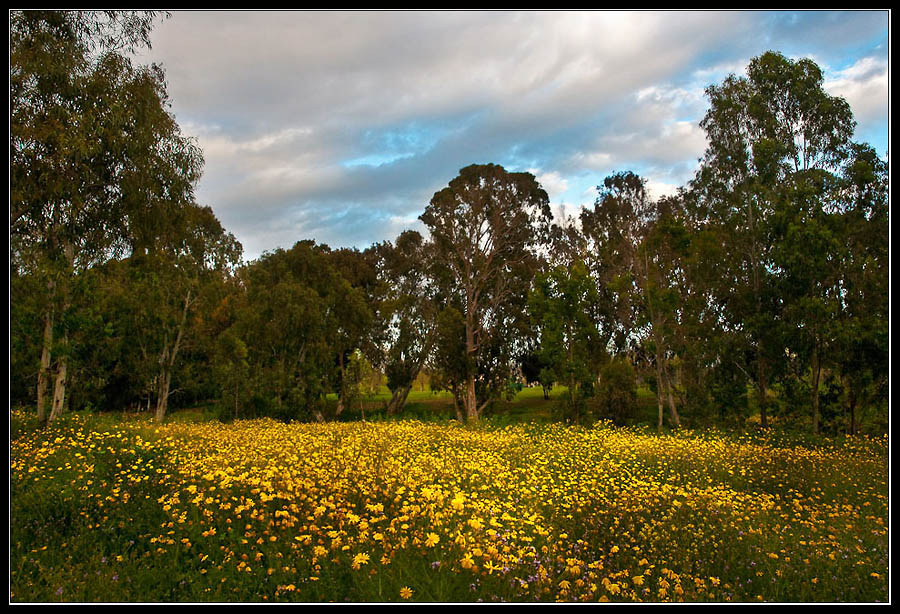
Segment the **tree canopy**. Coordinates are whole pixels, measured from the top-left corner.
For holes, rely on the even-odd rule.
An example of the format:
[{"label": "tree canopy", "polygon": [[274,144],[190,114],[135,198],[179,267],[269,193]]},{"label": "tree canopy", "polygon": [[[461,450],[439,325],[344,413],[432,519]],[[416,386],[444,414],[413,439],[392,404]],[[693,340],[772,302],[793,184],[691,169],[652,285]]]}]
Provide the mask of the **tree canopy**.
[{"label": "tree canopy", "polygon": [[268,415],[287,420],[345,419],[362,396],[386,387],[385,415],[401,415],[414,383],[427,379],[432,389],[450,391],[460,420],[477,420],[520,385],[560,386],[565,418],[633,420],[641,388],[653,394],[658,428],[726,421],[739,423],[758,415],[761,425],[797,424],[816,432],[886,424],[889,338],[888,165],[869,145],[853,141],[854,120],[847,102],[824,91],[822,70],[812,61],[768,52],[752,60],[745,74],[708,86],[709,109],[701,122],[708,143],[693,180],[672,195],[654,200],[643,177],[626,170],[610,174],[597,189],[596,200],[571,219],[553,220],[547,194],[533,175],[492,164],[467,165],[423,206],[424,232],[409,230],[367,249],[336,248],[303,239],[243,263],[240,243],[194,195],[204,159],[195,141],[182,133],[170,109],[164,73],[159,67],[136,65],[128,53],[145,46],[158,13],[110,11],[15,11],[10,14],[10,387],[13,402],[37,406],[40,418],[54,419],[64,408],[151,409],[164,421],[169,406],[212,401],[225,419]]}]

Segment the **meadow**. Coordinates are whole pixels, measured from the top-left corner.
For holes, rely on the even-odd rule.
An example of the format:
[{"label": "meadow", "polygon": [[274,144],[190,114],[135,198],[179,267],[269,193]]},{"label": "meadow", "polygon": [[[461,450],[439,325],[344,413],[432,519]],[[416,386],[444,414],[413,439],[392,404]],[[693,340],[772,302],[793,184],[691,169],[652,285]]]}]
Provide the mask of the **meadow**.
[{"label": "meadow", "polygon": [[622,428],[603,422],[579,427],[552,422],[462,424],[452,421],[401,420],[308,424],[243,419],[232,423],[177,421],[159,426],[142,416],[70,414],[41,429],[32,414],[13,410],[10,422],[10,602],[265,602],[546,601],[879,602],[888,601],[888,441],[886,437],[796,439],[770,430],[738,434],[709,430],[660,434],[639,426]]}]

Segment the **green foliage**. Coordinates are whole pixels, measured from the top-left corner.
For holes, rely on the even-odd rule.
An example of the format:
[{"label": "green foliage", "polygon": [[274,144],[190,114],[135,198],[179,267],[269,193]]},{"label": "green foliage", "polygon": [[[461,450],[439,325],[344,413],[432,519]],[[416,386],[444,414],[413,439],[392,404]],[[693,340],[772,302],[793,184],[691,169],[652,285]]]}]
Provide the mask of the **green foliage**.
[{"label": "green foliage", "polygon": [[619,358],[613,358],[600,369],[596,393],[598,405],[599,417],[610,418],[619,424],[629,423],[635,416],[637,411],[637,394],[636,373],[633,367],[627,359]]},{"label": "green foliage", "polygon": [[[213,405],[223,419],[270,416],[284,420],[344,420],[377,410],[393,417],[411,400],[414,412],[470,418],[547,415],[551,389],[566,419],[584,421],[593,407],[618,421],[648,421],[654,393],[658,427],[668,405],[671,426],[775,421],[780,427],[855,433],[884,427],[889,414],[889,213],[888,166],[870,146],[852,142],[853,118],[846,101],[824,92],[822,72],[812,61],[769,52],[751,60],[745,77],[731,76],[706,90],[711,105],[701,124],[709,143],[696,178],[674,196],[652,200],[643,178],[627,170],[605,178],[593,206],[552,226],[548,196],[532,174],[508,172],[497,164],[469,165],[433,196],[421,217],[429,238],[414,230],[360,252],[302,241],[241,265],[241,245],[193,195],[204,161],[195,141],[183,135],[171,113],[162,70],[135,64],[128,53],[148,44],[155,13],[68,11],[14,11],[10,16],[10,396],[12,405],[32,405],[37,395],[43,420],[56,388],[62,393],[52,409],[134,410],[154,408],[162,421],[168,406]],[[449,393],[439,398],[417,399],[411,389],[426,369],[433,389]],[[520,378],[542,384],[544,398],[523,406]]]},{"label": "green foliage", "polygon": [[540,377],[542,384],[549,381],[564,382],[567,387],[566,402],[569,416],[577,422],[582,418],[586,410],[586,399],[593,395],[593,386],[599,366],[607,356],[601,342],[596,320],[593,316],[595,307],[599,299],[596,286],[583,263],[577,262],[569,267],[556,267],[546,274],[537,276],[528,304],[530,315],[540,331],[540,343],[537,355],[542,367]]},{"label": "green foliage", "polygon": [[462,386],[461,399],[468,419],[477,419],[483,407],[502,394],[514,367],[516,338],[525,324],[524,308],[532,278],[540,263],[535,250],[547,242],[551,216],[547,194],[530,173],[510,173],[500,166],[490,164],[466,166],[447,186],[434,195],[420,218],[428,229],[434,243],[436,283],[446,304],[461,314],[464,331],[465,359],[454,358],[453,367],[466,366],[465,376],[461,382],[456,373],[450,375]]}]

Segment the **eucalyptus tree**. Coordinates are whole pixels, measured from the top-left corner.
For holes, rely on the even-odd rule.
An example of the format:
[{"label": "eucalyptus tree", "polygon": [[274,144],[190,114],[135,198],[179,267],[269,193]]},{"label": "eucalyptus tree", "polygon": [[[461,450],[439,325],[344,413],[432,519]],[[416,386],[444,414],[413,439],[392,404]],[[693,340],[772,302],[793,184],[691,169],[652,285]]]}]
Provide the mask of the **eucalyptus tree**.
[{"label": "eucalyptus tree", "polygon": [[605,337],[619,355],[646,344],[656,372],[658,412],[658,428],[662,429],[664,404],[668,403],[671,422],[675,426],[681,425],[673,394],[674,385],[670,367],[674,334],[678,318],[679,293],[673,236],[678,227],[672,216],[672,201],[657,203],[650,198],[646,190],[645,180],[632,172],[621,172],[606,178],[593,208],[582,210],[581,218],[586,250],[599,290],[600,314],[608,331]]},{"label": "eucalyptus tree", "polygon": [[440,307],[436,284],[432,278],[431,271],[434,266],[432,244],[424,239],[418,231],[408,230],[400,234],[393,243],[386,242],[377,246],[379,257],[378,273],[382,283],[382,300],[380,304],[381,323],[385,330],[383,367],[391,397],[387,405],[388,416],[401,412],[414,383],[431,355],[437,333],[437,319]]},{"label": "eucalyptus tree", "polygon": [[[792,60],[772,51],[751,60],[746,77],[728,76],[721,85],[712,85],[706,91],[712,105],[700,124],[707,133],[708,144],[697,175],[691,186],[696,198],[695,221],[713,230],[721,246],[720,278],[718,302],[723,306],[721,326],[747,350],[736,352],[749,357],[739,365],[755,384],[762,425],[767,425],[768,390],[785,357],[785,308],[781,275],[787,263],[778,260],[787,253],[776,245],[784,233],[785,207],[796,207],[801,193],[810,208],[820,208],[833,175],[845,160],[855,124],[847,102],[824,92],[822,71],[809,59]],[[812,361],[820,340],[807,343]],[[808,329],[812,338],[820,337],[815,325]],[[796,314],[811,312],[802,308]]]},{"label": "eucalyptus tree", "polygon": [[330,249],[320,246],[334,270],[353,291],[347,294],[347,300],[336,302],[333,307],[332,332],[335,359],[331,378],[333,388],[337,395],[336,416],[342,414],[357,387],[348,371],[355,354],[359,352],[365,357],[377,358],[377,352],[381,331],[375,316],[379,309],[377,269],[377,255],[374,247],[361,251],[351,248]]},{"label": "eucalyptus tree", "polygon": [[554,381],[567,384],[567,391],[565,397],[570,415],[577,424],[585,415],[585,400],[594,394],[594,386],[600,367],[606,359],[605,349],[600,342],[600,334],[594,312],[599,302],[597,286],[583,263],[575,262],[570,266],[556,266],[546,273],[537,275],[528,305],[529,313],[539,327],[540,343],[537,355]]},{"label": "eucalyptus tree", "polygon": [[623,353],[638,342],[636,301],[638,285],[635,267],[640,264],[637,252],[645,224],[651,219],[653,204],[647,193],[644,179],[628,170],[605,178],[592,208],[583,208],[580,215],[581,233],[576,238],[581,244],[581,253],[597,284],[599,300],[598,309],[604,340],[615,353]]},{"label": "eucalyptus tree", "polygon": [[866,407],[879,404],[887,405],[889,382],[889,213],[888,166],[869,145],[854,144],[842,174],[840,208],[836,215],[840,216],[841,244],[839,266],[842,273],[833,292],[838,305],[834,333],[832,361],[841,379],[848,434],[856,434]]},{"label": "eucalyptus tree", "polygon": [[353,286],[336,267],[329,247],[302,240],[288,250],[280,249],[265,254],[247,266],[241,275],[246,294],[232,325],[247,347],[247,368],[253,389],[251,397],[259,407],[257,413],[267,413],[286,419],[309,419],[324,420],[342,409],[340,404],[332,409],[326,402],[327,395],[335,391],[345,399],[348,391],[339,389],[349,384],[349,378],[338,378],[339,363],[348,347],[353,351],[358,347],[359,336],[369,329],[372,314],[362,289]]},{"label": "eucalyptus tree", "polygon": [[523,309],[534,273],[540,264],[536,248],[547,241],[551,217],[548,196],[531,174],[508,172],[499,165],[468,165],[443,189],[436,192],[420,218],[428,229],[435,247],[435,260],[445,272],[436,274],[446,280],[449,294],[447,304],[457,306],[463,322],[465,355],[461,361],[466,367],[461,400],[467,420],[477,420],[486,406],[500,393],[501,383],[509,379],[512,367],[515,339],[514,330],[523,319]]},{"label": "eucalyptus tree", "polygon": [[156,402],[155,419],[161,423],[166,416],[173,375],[180,354],[190,340],[192,325],[199,312],[206,312],[208,308],[204,303],[210,288],[233,271],[240,261],[242,249],[240,243],[224,229],[209,207],[189,205],[169,213],[165,230],[158,226],[149,243],[137,242],[130,259],[133,294],[141,301],[133,316],[144,322],[139,339],[154,363],[153,376]]},{"label": "eucalyptus tree", "polygon": [[142,220],[154,219],[171,204],[180,206],[193,201],[193,186],[199,176],[203,158],[191,140],[184,138],[168,108],[164,76],[157,66],[136,66],[122,53],[149,45],[149,33],[155,13],[68,11],[17,11],[10,14],[10,228],[11,262],[41,277],[46,290],[42,307],[42,348],[37,390],[39,416],[44,419],[52,365],[55,369],[51,420],[61,413],[65,400],[70,349],[68,342],[76,296],[78,273],[127,249],[130,237]]}]

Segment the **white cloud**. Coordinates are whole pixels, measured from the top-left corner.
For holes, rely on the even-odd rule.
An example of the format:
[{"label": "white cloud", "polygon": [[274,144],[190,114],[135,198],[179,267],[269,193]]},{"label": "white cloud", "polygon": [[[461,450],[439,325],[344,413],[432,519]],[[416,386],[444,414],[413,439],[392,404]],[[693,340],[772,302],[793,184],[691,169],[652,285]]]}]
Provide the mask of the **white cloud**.
[{"label": "white cloud", "polygon": [[679,184],[668,183],[652,179],[648,179],[646,186],[648,194],[652,200],[657,200],[664,196],[670,196],[675,194],[680,186]]},{"label": "white cloud", "polygon": [[[315,233],[337,244],[362,247],[376,240],[392,239],[405,223],[414,225],[431,195],[467,164],[492,162],[515,168],[532,168],[556,206],[579,199],[582,182],[593,175],[631,169],[649,178],[655,188],[676,186],[689,176],[706,144],[698,122],[707,108],[703,88],[732,72],[741,74],[749,58],[778,44],[785,31],[795,40],[807,17],[812,21],[802,34],[812,42],[805,51],[817,56],[833,45],[834,36],[819,36],[814,14],[801,13],[787,25],[758,12],[560,11],[538,12],[477,11],[251,12],[177,12],[153,31],[153,50],[138,59],[164,64],[174,111],[186,134],[195,135],[204,151],[206,169],[197,194],[245,244],[247,256]],[[848,98],[858,118],[886,114],[886,52],[883,60],[860,61],[828,81],[828,88]],[[846,37],[870,35],[873,26],[853,22]],[[593,202],[593,184],[582,197]]]},{"label": "white cloud", "polygon": [[558,202],[561,198],[569,189],[569,181],[556,171],[542,173],[539,169],[528,169],[528,172],[533,174],[538,182],[544,189],[547,193],[551,203]]},{"label": "white cloud", "polygon": [[889,78],[886,58],[864,57],[845,69],[837,72],[823,84],[825,88],[831,95],[843,97],[850,105],[856,119],[861,123],[887,119]]}]

